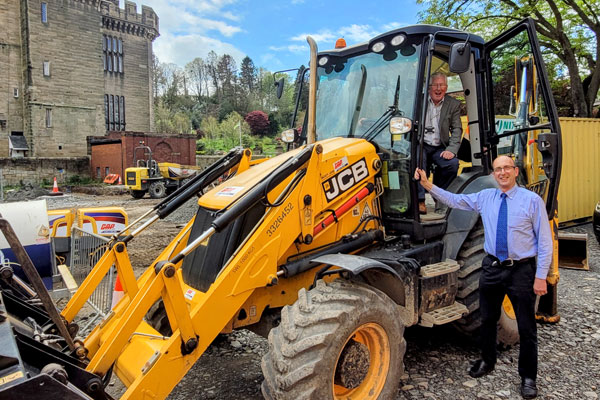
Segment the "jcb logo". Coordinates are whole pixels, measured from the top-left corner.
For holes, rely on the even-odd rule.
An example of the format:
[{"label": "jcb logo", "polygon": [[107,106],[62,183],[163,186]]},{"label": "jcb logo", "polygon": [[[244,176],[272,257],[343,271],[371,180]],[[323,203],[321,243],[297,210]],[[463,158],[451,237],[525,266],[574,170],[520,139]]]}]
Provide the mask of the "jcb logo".
[{"label": "jcb logo", "polygon": [[107,224],[102,224],[100,229],[103,230],[107,230],[112,229],[116,226],[115,225],[113,222],[112,224],[106,223]]},{"label": "jcb logo", "polygon": [[369,173],[365,159],[363,158],[322,183],[327,200],[331,201],[352,187],[357,183],[363,180],[369,176]]}]

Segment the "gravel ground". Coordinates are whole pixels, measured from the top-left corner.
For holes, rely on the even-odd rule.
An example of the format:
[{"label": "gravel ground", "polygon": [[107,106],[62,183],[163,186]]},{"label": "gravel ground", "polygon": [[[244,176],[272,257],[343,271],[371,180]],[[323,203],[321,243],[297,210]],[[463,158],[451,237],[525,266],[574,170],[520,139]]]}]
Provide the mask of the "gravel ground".
[{"label": "gravel ground", "polygon": [[[552,325],[538,325],[539,347],[539,367],[538,386],[541,399],[598,399],[600,388],[600,293],[598,286],[600,279],[600,247],[592,232],[591,223],[570,230],[589,233],[589,271],[560,269],[559,302],[560,323]],[[478,380],[470,378],[467,372],[471,362],[479,356],[477,346],[466,341],[448,327],[430,329],[415,327],[406,330],[407,350],[405,358],[405,370],[396,399],[520,399],[517,367],[518,346],[501,352],[495,372]],[[260,360],[267,348],[266,340],[243,329],[222,337],[213,344],[172,392],[168,399],[218,399],[222,400],[261,399],[260,386],[262,379]],[[157,255],[147,251],[150,247],[163,248],[168,236],[177,232],[175,226],[187,221],[193,214],[193,199],[187,207],[158,224],[137,252],[131,248],[132,258],[138,268],[149,263]],[[48,200],[49,208],[114,204],[122,205],[133,219],[157,202],[150,199],[134,200],[127,196],[106,196],[99,197],[75,195],[68,198]],[[108,391],[117,397],[124,389],[114,378]]]}]

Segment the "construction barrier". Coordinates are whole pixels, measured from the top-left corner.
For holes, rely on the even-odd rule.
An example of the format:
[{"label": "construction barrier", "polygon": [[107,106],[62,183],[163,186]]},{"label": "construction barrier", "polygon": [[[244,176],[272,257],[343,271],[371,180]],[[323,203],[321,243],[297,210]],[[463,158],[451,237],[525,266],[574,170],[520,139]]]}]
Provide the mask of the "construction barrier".
[{"label": "construction barrier", "polygon": [[109,184],[114,184],[120,179],[120,175],[118,174],[108,174],[105,178],[103,182]]},{"label": "construction barrier", "polygon": [[[78,285],[81,284],[108,248],[109,238],[87,232],[78,227],[72,226],[72,234],[70,267],[71,273]],[[104,317],[110,312],[116,276],[116,271],[113,266],[89,299],[88,304],[94,311],[88,318],[85,325],[80,329],[84,332],[99,319]]]}]

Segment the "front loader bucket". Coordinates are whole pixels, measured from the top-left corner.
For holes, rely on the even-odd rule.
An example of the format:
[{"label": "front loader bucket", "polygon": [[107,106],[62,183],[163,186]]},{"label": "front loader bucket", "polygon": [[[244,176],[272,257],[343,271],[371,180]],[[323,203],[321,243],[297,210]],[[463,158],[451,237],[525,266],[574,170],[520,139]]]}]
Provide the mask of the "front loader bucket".
[{"label": "front loader bucket", "polygon": [[558,237],[559,247],[558,251],[559,259],[559,267],[564,268],[589,270],[589,267],[587,259],[588,251],[588,246],[587,233],[580,233],[560,232],[559,230]]},{"label": "front loader bucket", "polygon": [[85,363],[65,353],[62,348],[42,343],[34,338],[35,336],[51,338],[56,335],[37,330],[33,326],[40,325],[31,318],[23,318],[23,313],[29,313],[40,323],[51,320],[42,310],[31,306],[24,301],[3,291],[0,294],[0,400],[24,399],[57,400],[86,399],[106,399],[103,382],[99,377],[85,370]]}]

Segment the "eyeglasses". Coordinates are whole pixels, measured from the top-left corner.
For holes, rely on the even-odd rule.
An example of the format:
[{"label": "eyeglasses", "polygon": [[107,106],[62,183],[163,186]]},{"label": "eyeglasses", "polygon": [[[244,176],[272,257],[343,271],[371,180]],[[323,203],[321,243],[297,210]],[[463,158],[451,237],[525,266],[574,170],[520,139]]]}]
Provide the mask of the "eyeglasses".
[{"label": "eyeglasses", "polygon": [[430,84],[429,87],[432,88],[438,89],[443,88],[447,88],[448,85],[446,84]]},{"label": "eyeglasses", "polygon": [[494,173],[498,173],[507,172],[512,171],[510,170],[516,168],[516,166],[503,166],[501,167],[497,167],[493,169]]}]

